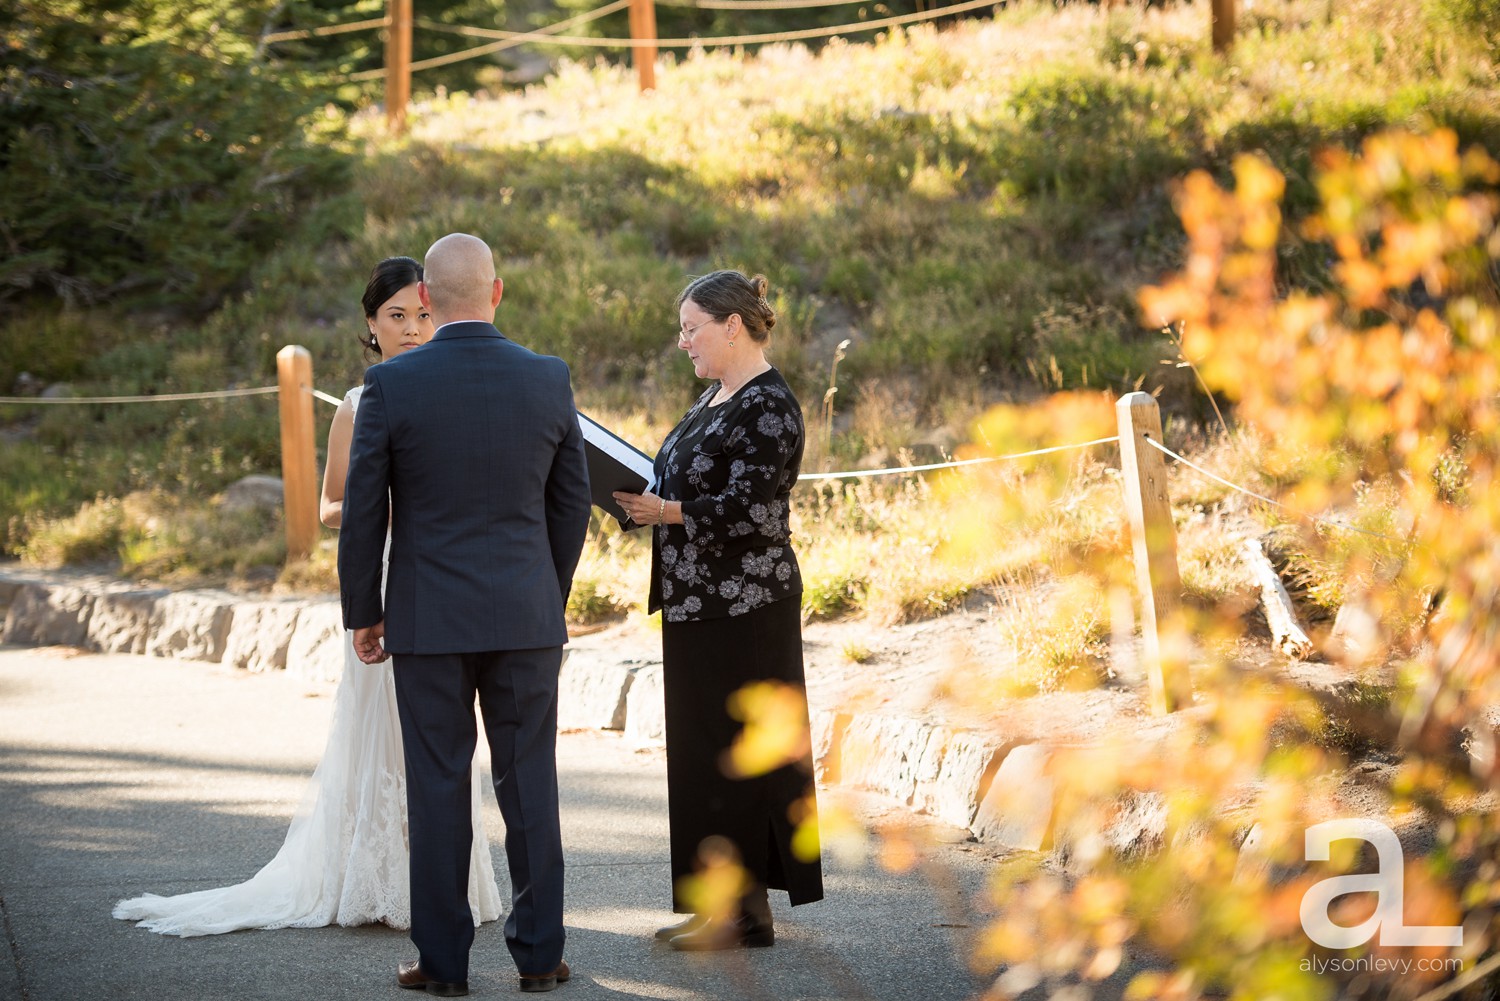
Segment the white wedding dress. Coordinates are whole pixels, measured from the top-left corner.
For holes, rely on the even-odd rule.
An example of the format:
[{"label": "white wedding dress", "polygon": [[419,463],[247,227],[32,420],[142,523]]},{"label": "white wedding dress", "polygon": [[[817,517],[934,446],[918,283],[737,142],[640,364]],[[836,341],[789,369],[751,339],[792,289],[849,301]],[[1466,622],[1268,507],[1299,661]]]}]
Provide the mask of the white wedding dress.
[{"label": "white wedding dress", "polygon": [[[410,908],[404,758],[391,662],[367,666],[355,656],[351,634],[345,633],[344,670],[335,695],[332,723],[326,747],[277,856],[247,882],[167,897],[149,894],[117,903],[112,915],[156,932],[187,937],[253,928],[318,927],[335,923],[347,926],[376,922],[403,929],[410,927]],[[482,794],[478,761],[471,768],[473,836],[468,897],[474,924],[497,919],[503,911],[481,814]],[[349,392],[357,408],[360,387]]]}]

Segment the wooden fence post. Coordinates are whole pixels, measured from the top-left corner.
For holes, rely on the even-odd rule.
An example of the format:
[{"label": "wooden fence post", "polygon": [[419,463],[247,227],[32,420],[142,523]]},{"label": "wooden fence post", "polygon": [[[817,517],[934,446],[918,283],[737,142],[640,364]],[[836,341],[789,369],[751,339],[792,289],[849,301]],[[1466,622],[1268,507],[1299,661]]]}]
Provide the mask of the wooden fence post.
[{"label": "wooden fence post", "polygon": [[388,128],[397,136],[405,132],[406,114],[411,92],[412,20],[412,0],[387,0],[388,25],[385,54],[385,107]]},{"label": "wooden fence post", "polygon": [[1163,454],[1143,440],[1147,437],[1162,442],[1160,414],[1155,398],[1141,391],[1122,396],[1116,403],[1122,478],[1128,518],[1130,523],[1139,600],[1145,667],[1150,686],[1153,712],[1167,713],[1191,702],[1191,681],[1188,671],[1184,626],[1181,611],[1181,584],[1176,551],[1175,530],[1166,482],[1166,466]]},{"label": "wooden fence post", "polygon": [[288,344],[277,353],[285,527],[288,560],[306,558],[311,552],[318,533],[318,492],[314,436],[311,356],[306,348]]},{"label": "wooden fence post", "polygon": [[1236,21],[1235,0],[1211,0],[1211,21],[1212,48],[1215,53],[1226,53],[1232,45],[1236,29]]},{"label": "wooden fence post", "polygon": [[629,11],[629,27],[632,40],[649,40],[652,44],[648,46],[636,46],[632,48],[632,59],[637,71],[641,93],[654,90],[656,86],[654,67],[657,54],[655,43],[657,35],[654,0],[630,0]]}]

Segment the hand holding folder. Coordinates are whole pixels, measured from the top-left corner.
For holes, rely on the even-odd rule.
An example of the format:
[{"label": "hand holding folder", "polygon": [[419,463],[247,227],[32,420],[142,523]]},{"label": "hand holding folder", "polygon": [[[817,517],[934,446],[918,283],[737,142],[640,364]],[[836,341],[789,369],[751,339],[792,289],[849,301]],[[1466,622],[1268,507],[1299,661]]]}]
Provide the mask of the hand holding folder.
[{"label": "hand holding folder", "polygon": [[642,527],[630,519],[612,495],[616,491],[635,493],[645,493],[654,480],[653,459],[579,411],[578,418],[584,440],[592,503],[616,518],[626,530]]}]

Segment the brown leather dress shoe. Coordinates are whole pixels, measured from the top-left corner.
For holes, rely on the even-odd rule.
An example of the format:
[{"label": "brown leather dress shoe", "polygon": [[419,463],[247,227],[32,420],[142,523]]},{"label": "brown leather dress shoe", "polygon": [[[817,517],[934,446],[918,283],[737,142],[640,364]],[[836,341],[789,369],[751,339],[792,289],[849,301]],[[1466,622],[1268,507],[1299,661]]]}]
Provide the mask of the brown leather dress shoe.
[{"label": "brown leather dress shoe", "polygon": [[564,960],[552,973],[532,975],[524,973],[520,974],[520,991],[532,993],[553,991],[560,983],[566,983],[571,978],[571,969]]},{"label": "brown leather dress shoe", "polygon": [[419,960],[399,962],[397,972],[397,985],[403,989],[424,990],[433,995],[447,997],[466,996],[469,992],[467,982],[446,982],[429,979],[420,969]]},{"label": "brown leather dress shoe", "polygon": [[654,934],[655,939],[662,941],[669,941],[673,938],[697,930],[708,920],[705,916],[698,914],[692,914],[684,921],[658,929]]},{"label": "brown leather dress shoe", "polygon": [[733,919],[705,921],[698,929],[670,938],[669,945],[674,949],[681,951],[714,951],[738,948],[756,948],[773,946],[775,941],[773,925],[768,919],[743,914]]}]

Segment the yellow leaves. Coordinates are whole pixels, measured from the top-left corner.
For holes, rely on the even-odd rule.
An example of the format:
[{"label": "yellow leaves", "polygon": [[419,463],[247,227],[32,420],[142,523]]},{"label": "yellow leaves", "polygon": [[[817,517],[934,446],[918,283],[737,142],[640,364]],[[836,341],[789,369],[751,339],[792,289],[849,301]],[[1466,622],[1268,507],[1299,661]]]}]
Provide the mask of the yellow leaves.
[{"label": "yellow leaves", "polygon": [[[1272,281],[1282,182],[1270,164],[1252,157],[1237,161],[1232,195],[1201,173],[1184,181],[1178,201],[1191,246],[1183,271],[1160,287],[1142,290],[1141,303],[1150,319],[1196,317],[1183,331],[1183,351],[1211,387],[1241,400],[1240,414],[1274,439],[1271,461],[1305,452],[1348,452],[1352,461],[1329,466],[1325,480],[1290,485],[1304,497],[1337,498],[1351,487],[1350,474],[1403,477],[1417,505],[1436,461],[1429,443],[1496,426],[1500,360],[1495,357],[1496,310],[1467,295],[1464,280],[1478,280],[1481,295],[1493,299],[1472,258],[1488,242],[1496,245],[1496,197],[1473,188],[1500,170],[1481,150],[1460,155],[1454,133],[1441,130],[1425,136],[1394,132],[1371,136],[1358,154],[1334,150],[1320,156],[1316,183],[1324,203],[1302,229],[1308,237],[1329,241],[1338,258],[1333,269],[1338,286],[1319,295],[1303,291],[1278,300]],[[1456,297],[1448,312],[1405,305],[1414,284],[1431,294]],[[1464,336],[1456,337],[1449,317],[1460,320]]]},{"label": "yellow leaves", "polygon": [[1025,929],[1009,921],[1001,920],[989,925],[980,936],[975,948],[974,958],[976,966],[983,971],[1002,965],[1024,961],[1032,953],[1033,941]]},{"label": "yellow leaves", "polygon": [[1095,980],[1103,980],[1112,975],[1119,967],[1123,959],[1123,950],[1113,946],[1099,950],[1084,968],[1083,975],[1086,979]]},{"label": "yellow leaves", "polygon": [[810,783],[808,794],[793,804],[789,810],[789,818],[794,825],[792,844],[793,855],[800,861],[813,862],[821,857],[823,842],[822,828],[829,827],[832,844],[838,847],[841,854],[847,854],[852,845],[856,853],[862,853],[865,834],[849,812],[836,804],[824,806],[821,818],[814,788]]},{"label": "yellow leaves", "polygon": [[781,766],[803,760],[811,751],[807,709],[804,692],[798,686],[772,681],[750,683],[732,694],[727,704],[731,717],[746,723],[727,753],[723,766],[726,773],[733,777],[747,777],[765,774]]},{"label": "yellow leaves", "polygon": [[[972,567],[991,581],[1017,570],[1042,565],[1066,572],[1070,551],[1081,544],[1108,549],[1118,542],[1118,487],[1102,478],[1096,460],[1112,461],[1116,449],[1107,443],[1084,451],[1070,449],[1037,457],[1002,461],[955,470],[937,480],[933,491],[938,508],[944,512],[944,543],[937,549],[935,565]],[[1008,455],[1111,437],[1117,432],[1112,397],[1102,392],[1057,393],[1027,406],[998,406],[988,410],[972,429],[972,444],[959,449],[959,457],[967,459]]]},{"label": "yellow leaves", "polygon": [[[1236,158],[1233,169],[1236,185],[1235,197],[1242,211],[1250,222],[1248,228],[1255,231],[1256,235],[1245,239],[1252,247],[1263,248],[1273,245],[1263,241],[1267,235],[1274,243],[1280,219],[1279,204],[1286,188],[1284,178],[1263,156],[1242,154]],[[1256,229],[1267,222],[1275,223],[1269,230]]]},{"label": "yellow leaves", "polygon": [[[995,887],[1001,915],[980,939],[978,960],[1103,977],[1117,970],[1117,947],[1144,945],[1167,957],[1172,970],[1132,981],[1132,997],[1192,997],[1227,985],[1235,998],[1321,998],[1331,991],[1309,968],[1298,906],[1312,878],[1286,880],[1284,867],[1303,865],[1307,826],[1349,812],[1338,777],[1345,739],[1402,723],[1405,760],[1390,785],[1392,824],[1413,804],[1454,803],[1475,791],[1464,761],[1455,773],[1451,750],[1463,728],[1487,734],[1478,712],[1500,698],[1500,467],[1500,321],[1492,275],[1500,250],[1495,192],[1500,166],[1480,150],[1460,153],[1453,133],[1373,135],[1358,152],[1334,151],[1320,157],[1314,180],[1323,201],[1300,233],[1328,247],[1332,284],[1287,293],[1276,286],[1285,181],[1264,158],[1240,158],[1227,191],[1201,171],[1182,180],[1177,200],[1189,246],[1180,272],[1139,294],[1147,321],[1180,329],[1180,350],[1212,390],[1236,397],[1239,416],[1266,442],[1258,469],[1273,485],[1259,485],[1293,510],[1323,517],[1294,544],[1323,604],[1365,612],[1376,658],[1407,657],[1400,685],[1363,691],[1352,675],[1341,697],[1359,710],[1346,718],[1271,677],[1194,662],[1200,700],[1143,748],[1110,744],[1053,750],[1045,772],[1053,787],[1052,834],[1076,868],[1065,877],[1039,871]],[[1075,438],[1057,429],[1086,426],[1095,403],[1082,398],[1045,400],[1033,413],[997,408],[975,428],[985,455]],[[1083,596],[1107,594],[1111,579],[1101,560],[1053,563],[1057,591],[1048,599],[1066,621],[1087,622],[1098,613]],[[1408,874],[1412,904],[1430,925],[1456,922],[1461,880],[1433,870]],[[1035,476],[1003,481],[1020,517],[1065,495]],[[1461,845],[1441,832],[1447,863],[1495,855],[1500,829],[1491,825]],[[1478,749],[1476,774],[1500,789],[1500,750]],[[1027,610],[1016,627],[1034,641],[1051,635],[1042,610]],[[1107,847],[1115,839],[1160,846],[1126,864]],[[1500,871],[1492,871],[1468,897],[1492,900]],[[1239,851],[1250,818],[1258,831],[1253,851]]]},{"label": "yellow leaves", "polygon": [[1153,972],[1137,974],[1128,985],[1124,994],[1126,1001],[1191,1001],[1201,996],[1195,984],[1195,978],[1191,971],[1180,971],[1172,974]]},{"label": "yellow leaves", "polygon": [[1074,900],[1080,917],[1091,925],[1108,921],[1123,911],[1128,903],[1129,887],[1123,879],[1112,876],[1091,876],[1082,880],[1075,891]]},{"label": "yellow leaves", "polygon": [[696,873],[678,879],[677,889],[679,897],[693,913],[714,919],[728,919],[737,914],[742,896],[751,888],[751,878],[740,862],[739,855],[733,844],[725,838],[715,836],[704,840],[699,849]]},{"label": "yellow leaves", "polygon": [[1469,191],[1475,184],[1490,184],[1499,167],[1477,148],[1459,157],[1456,136],[1447,129],[1425,136],[1391,131],[1368,138],[1359,157],[1341,153],[1324,156],[1318,182],[1325,208],[1303,228],[1310,238],[1331,240],[1342,261],[1336,271],[1352,306],[1362,309],[1383,307],[1393,293],[1399,295],[1420,279],[1429,295],[1447,295],[1458,277],[1454,267],[1494,229],[1497,200],[1493,194]]},{"label": "yellow leaves", "polygon": [[966,457],[1012,454],[1067,442],[1089,440],[1114,434],[1116,427],[1113,396],[1104,392],[1074,391],[1054,393],[1040,401],[1023,405],[1000,405],[992,408],[975,424],[974,435],[977,447],[966,453]]},{"label": "yellow leaves", "polygon": [[[1262,154],[1241,154],[1235,158],[1233,169],[1236,185],[1234,201],[1243,218],[1251,221],[1252,226],[1261,221],[1273,218],[1279,219],[1279,205],[1285,186],[1283,177]],[[1268,245],[1251,241],[1251,246],[1263,247]]]},{"label": "yellow leaves", "polygon": [[1284,189],[1284,179],[1264,158],[1246,155],[1235,160],[1236,190],[1226,193],[1205,171],[1193,172],[1182,182],[1176,204],[1190,243],[1183,271],[1162,285],[1143,288],[1137,295],[1146,324],[1183,326],[1183,358],[1196,366],[1210,389],[1238,397],[1246,365],[1262,364],[1268,324],[1266,315],[1273,305],[1277,245],[1281,229],[1280,199]]},{"label": "yellow leaves", "polygon": [[922,858],[922,851],[916,835],[909,824],[898,822],[882,826],[879,830],[879,845],[877,855],[879,863],[886,871],[899,874],[909,872],[919,864]]},{"label": "yellow leaves", "polygon": [[1376,263],[1359,257],[1349,256],[1334,268],[1335,276],[1347,291],[1350,305],[1357,309],[1373,309],[1384,300],[1386,290],[1383,272]]}]

